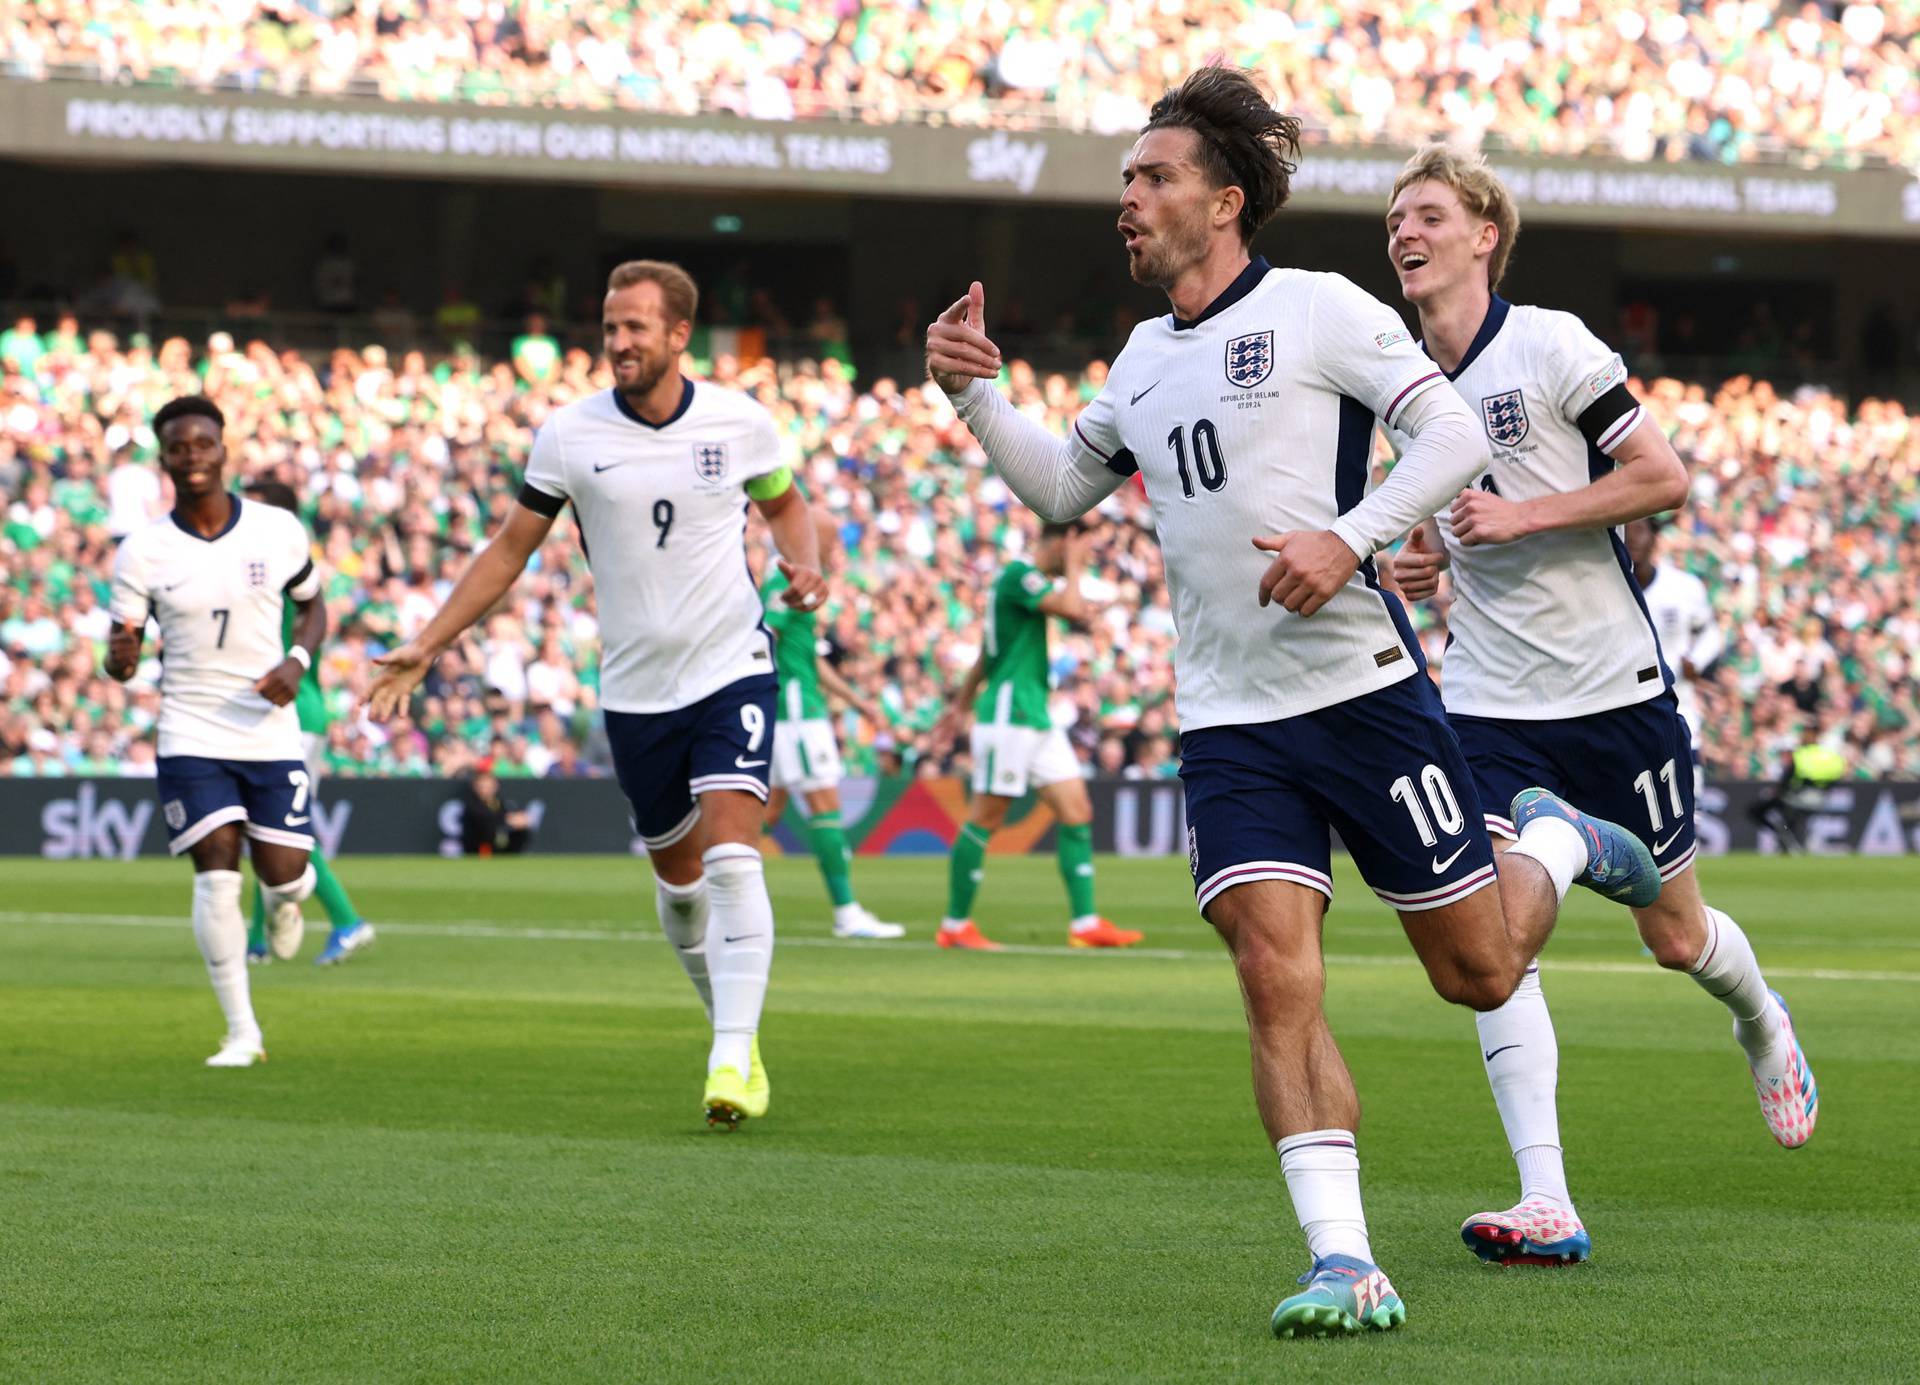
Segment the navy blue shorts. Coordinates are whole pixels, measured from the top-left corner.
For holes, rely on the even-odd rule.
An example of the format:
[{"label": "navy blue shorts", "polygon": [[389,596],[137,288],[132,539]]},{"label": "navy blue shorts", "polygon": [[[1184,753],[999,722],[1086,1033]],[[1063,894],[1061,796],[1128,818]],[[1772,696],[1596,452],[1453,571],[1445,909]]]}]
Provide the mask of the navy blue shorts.
[{"label": "navy blue shorts", "polygon": [[312,784],[306,765],[300,760],[250,761],[167,755],[157,760],[157,789],[172,855],[184,853],[218,827],[230,822],[246,822],[246,834],[254,839],[311,851],[314,843],[311,826]]},{"label": "navy blue shorts", "polygon": [[610,710],[604,713],[618,782],[632,809],[634,828],[650,850],[659,850],[684,838],[698,819],[693,799],[709,790],[738,790],[767,799],[778,679],[767,673],[739,680],[684,708],[662,713],[626,713]]},{"label": "navy blue shorts", "polygon": [[1486,822],[1491,833],[1510,838],[1516,834],[1508,815],[1513,795],[1532,785],[1547,788],[1583,811],[1610,820],[1639,836],[1651,849],[1664,881],[1691,865],[1696,853],[1694,814],[1695,780],[1690,733],[1671,691],[1641,704],[1580,717],[1549,721],[1456,717],[1452,719],[1487,811]]},{"label": "navy blue shorts", "polygon": [[1474,782],[1431,680],[1420,672],[1394,685],[1349,701],[1270,723],[1205,728],[1181,735],[1181,776],[1185,788],[1190,860],[1200,910],[1228,887],[1257,880],[1284,880],[1306,885],[1332,897],[1330,830],[1337,830],[1368,884],[1396,911],[1421,911],[1453,903],[1496,880],[1493,856]]}]

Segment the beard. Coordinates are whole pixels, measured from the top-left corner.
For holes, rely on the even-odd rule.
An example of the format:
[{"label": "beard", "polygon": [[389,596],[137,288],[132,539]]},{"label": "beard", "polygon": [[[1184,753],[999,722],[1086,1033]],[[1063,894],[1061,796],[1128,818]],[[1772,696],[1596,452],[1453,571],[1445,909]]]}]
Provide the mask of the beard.
[{"label": "beard", "polygon": [[1207,246],[1207,232],[1203,220],[1197,217],[1168,224],[1130,255],[1129,272],[1134,281],[1144,286],[1165,290],[1170,288],[1184,272],[1205,257]]},{"label": "beard", "polygon": [[635,397],[649,394],[665,375],[674,358],[668,354],[657,357],[638,356],[632,361],[638,372],[633,384],[620,386],[622,394]]}]

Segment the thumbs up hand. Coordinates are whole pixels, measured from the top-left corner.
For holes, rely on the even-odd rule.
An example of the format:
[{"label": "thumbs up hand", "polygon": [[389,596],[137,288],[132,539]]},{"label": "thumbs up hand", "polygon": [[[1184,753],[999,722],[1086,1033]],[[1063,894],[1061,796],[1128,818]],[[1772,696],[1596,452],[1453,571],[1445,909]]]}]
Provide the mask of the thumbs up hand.
[{"label": "thumbs up hand", "polygon": [[1440,573],[1447,564],[1446,553],[1436,544],[1430,544],[1432,524],[1428,521],[1416,527],[1392,562],[1393,577],[1403,597],[1409,601],[1427,600],[1437,593]]}]

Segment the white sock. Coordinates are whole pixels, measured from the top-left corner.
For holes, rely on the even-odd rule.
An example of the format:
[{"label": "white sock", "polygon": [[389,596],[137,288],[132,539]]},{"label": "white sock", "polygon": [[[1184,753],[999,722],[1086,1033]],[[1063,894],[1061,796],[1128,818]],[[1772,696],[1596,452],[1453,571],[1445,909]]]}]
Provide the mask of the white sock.
[{"label": "white sock", "polygon": [[1070,931],[1077,933],[1086,931],[1097,927],[1101,919],[1096,913],[1075,918],[1070,923]]},{"label": "white sock", "polygon": [[708,889],[704,877],[685,885],[675,885],[656,877],[656,909],[663,933],[674,948],[679,962],[699,996],[711,1024],[713,1016],[713,990],[709,979],[707,947],[710,912]]},{"label": "white sock", "polygon": [[207,967],[208,975],[227,1022],[229,1039],[261,1035],[250,1001],[249,978],[246,960],[247,922],[240,908],[242,877],[239,871],[217,870],[197,873],[194,878],[193,923],[195,938]]},{"label": "white sock", "polygon": [[1558,899],[1563,901],[1573,881],[1588,865],[1587,844],[1577,829],[1562,819],[1542,815],[1529,822],[1508,854],[1524,855],[1539,862],[1550,876]]},{"label": "white sock", "polygon": [[294,880],[277,886],[262,881],[263,900],[266,911],[270,914],[283,903],[303,903],[313,892],[317,884],[317,873],[309,861],[301,875]]},{"label": "white sock", "polygon": [[1538,1199],[1549,1201],[1571,1213],[1575,1211],[1567,1190],[1561,1146],[1544,1144],[1524,1147],[1516,1150],[1514,1156],[1522,1184],[1522,1202]]},{"label": "white sock", "polygon": [[1540,984],[1538,963],[1529,966],[1509,1000],[1498,1009],[1476,1015],[1480,1048],[1495,1102],[1522,1178],[1522,1200],[1543,1196],[1571,1209],[1565,1181],[1555,1101],[1558,1064],[1557,1039]]},{"label": "white sock", "polygon": [[1372,1256],[1361,1201],[1357,1152],[1353,1133],[1345,1130],[1320,1130],[1292,1135],[1281,1140],[1276,1147],[1297,1217],[1306,1235],[1311,1255],[1317,1260],[1328,1254],[1344,1254],[1372,1263]]},{"label": "white sock", "polygon": [[836,925],[846,926],[863,921],[863,910],[857,902],[852,902],[845,905],[834,906],[833,917]]},{"label": "white sock", "polygon": [[1736,922],[1720,910],[1706,907],[1707,940],[1702,952],[1688,972],[1697,984],[1728,1007],[1734,1018],[1735,1037],[1752,1062],[1758,1063],[1775,1057],[1784,1071],[1785,1056],[1773,1053],[1778,1048],[1779,1018],[1749,940]]},{"label": "white sock", "polygon": [[943,932],[955,933],[964,931],[969,921],[965,919],[943,918],[940,927]]},{"label": "white sock", "polygon": [[714,1037],[708,1071],[729,1065],[744,1075],[750,1072],[750,1046],[758,1026],[766,992],[774,941],[774,920],[759,850],[743,844],[722,844],[709,848],[703,855],[711,912],[708,934],[708,962],[713,1000]]}]

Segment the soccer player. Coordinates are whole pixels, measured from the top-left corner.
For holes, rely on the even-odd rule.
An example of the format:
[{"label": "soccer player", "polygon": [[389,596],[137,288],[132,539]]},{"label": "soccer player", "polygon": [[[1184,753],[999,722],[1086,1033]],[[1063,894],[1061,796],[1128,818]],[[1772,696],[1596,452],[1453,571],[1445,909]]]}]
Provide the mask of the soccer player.
[{"label": "soccer player", "polygon": [[1700,712],[1693,681],[1715,663],[1724,649],[1724,636],[1714,614],[1705,584],[1695,575],[1677,567],[1659,564],[1660,534],[1652,518],[1631,520],[1624,528],[1624,540],[1633,569],[1673,677],[1673,689],[1679,711],[1687,725],[1696,760],[1700,742]]},{"label": "soccer player", "polygon": [[[156,786],[173,855],[190,854],[194,864],[193,929],[228,1028],[210,1067],[246,1067],[266,1059],[263,1036],[251,1004],[246,956],[247,924],[241,910],[240,852],[245,837],[272,916],[281,927],[313,889],[310,779],[302,758],[295,697],[325,633],[326,615],[306,530],[293,515],[231,495],[225,488],[224,415],[210,399],[189,395],[159,408],[152,422],[176,497],[171,513],[130,533],[119,546],[114,571],[106,673],[124,683],[139,667],[147,619],[158,621],[163,651]],[[283,642],[283,612],[290,602],[295,610],[291,647]]]},{"label": "soccer player", "polygon": [[1069,946],[1089,948],[1133,946],[1144,934],[1116,927],[1097,913],[1091,828],[1092,808],[1081,767],[1064,731],[1053,726],[1050,713],[1049,616],[1085,627],[1095,614],[1079,590],[1088,536],[1078,525],[1051,522],[1044,527],[1032,563],[1013,561],[997,577],[990,596],[981,654],[956,691],[935,731],[940,739],[950,739],[969,709],[974,719],[970,737],[973,795],[968,820],[957,836],[949,859],[949,902],[936,940],[941,948],[998,950],[971,919],[972,903],[982,879],[988,842],[1020,798],[1032,788],[1054,814],[1057,859],[1070,904]]},{"label": "soccer player", "polygon": [[774,920],[759,849],[775,715],[774,655],[744,551],[748,504],[757,505],[774,538],[791,608],[816,609],[825,593],[814,528],[765,409],[744,394],[688,379],[677,368],[694,323],[698,289],[689,274],[670,262],[638,260],[614,268],[603,304],[603,342],[615,387],[555,410],[537,433],[522,488],[504,523],[420,634],[385,656],[367,698],[373,716],[383,719],[401,706],[441,652],[505,596],[570,501],[596,582],[603,649],[601,698],[617,777],[656,872],[656,902],[662,927],[707,1010],[714,1031],[703,1100],[709,1123],[729,1127],[767,1113],[771,1087],[756,1045],[774,941]]},{"label": "soccer player", "polygon": [[[328,912],[332,930],[326,946],[315,961],[322,966],[335,964],[374,943],[374,927],[360,919],[347,893],[316,843],[308,855],[316,877],[314,896]],[[263,888],[256,879],[248,944],[248,962],[264,964],[276,954],[286,961],[296,955],[305,926],[298,904],[284,902],[279,906],[284,916],[269,930]],[[312,790],[310,801],[316,798],[321,777],[321,755],[329,719],[315,668],[304,670],[295,702],[304,760]],[[298,515],[297,498],[289,485],[264,478],[247,485],[248,498]],[[283,641],[291,652],[296,610],[289,605],[284,614]],[[276,952],[269,946],[270,937],[284,951]]]},{"label": "soccer player", "polygon": [[[851,854],[842,824],[839,788],[843,766],[825,695],[831,692],[875,725],[883,724],[879,710],[818,655],[817,611],[788,605],[782,596],[792,585],[777,566],[768,572],[760,590],[766,621],[775,638],[774,653],[779,684],[766,824],[770,830],[785,813],[790,791],[798,791],[805,805],[809,840],[834,907],[833,932],[836,937],[881,940],[901,939],[906,931],[901,925],[879,920],[856,900],[851,881]],[[829,513],[816,506],[810,509],[823,573],[837,551],[838,530]]]},{"label": "soccer player", "polygon": [[[1166,290],[1173,313],[1140,323],[1065,443],[1020,413],[990,384],[1002,362],[984,327],[984,293],[977,282],[928,329],[928,366],[1013,492],[1049,522],[1080,516],[1138,473],[1154,510],[1179,632],[1176,673],[1190,856],[1198,906],[1232,952],[1250,1028],[1255,1096],[1313,1257],[1301,1291],[1278,1304],[1271,1323],[1278,1336],[1392,1328],[1405,1308],[1373,1260],[1359,1188],[1356,1093],[1324,1017],[1321,924],[1332,893],[1329,827],[1337,828],[1372,889],[1396,910],[1438,993],[1479,1010],[1503,1005],[1544,941],[1572,882],[1639,900],[1658,884],[1644,846],[1616,827],[1575,813],[1548,793],[1524,796],[1522,838],[1497,876],[1477,793],[1398,600],[1379,589],[1371,556],[1437,509],[1485,466],[1486,449],[1469,412],[1388,308],[1338,275],[1275,268],[1249,254],[1250,239],[1287,201],[1300,122],[1274,110],[1246,72],[1207,66],[1158,101],[1124,165],[1119,223],[1134,280]],[[1385,416],[1415,440],[1391,476],[1365,495],[1374,416]]]},{"label": "soccer player", "polygon": [[[1395,562],[1404,593],[1415,599],[1432,595],[1444,564],[1454,572],[1443,698],[1497,837],[1511,840],[1519,823],[1497,812],[1508,796],[1538,785],[1630,825],[1658,865],[1659,890],[1634,908],[1641,937],[1662,966],[1684,972],[1729,1010],[1773,1136],[1789,1148],[1805,1142],[1817,1119],[1817,1090],[1784,1004],[1768,989],[1747,937],[1731,917],[1704,904],[1695,875],[1694,783],[1688,732],[1675,702],[1672,678],[1616,525],[1680,506],[1689,493],[1685,467],[1628,388],[1623,362],[1570,314],[1511,304],[1496,295],[1520,225],[1513,199],[1482,159],[1435,145],[1412,158],[1397,179],[1387,220],[1389,255],[1405,296],[1418,309],[1425,349],[1473,408],[1475,424],[1492,446],[1490,460]],[[1555,1107],[1558,1046],[1534,966],[1511,1001],[1478,1017],[1482,1057],[1521,1176],[1522,1200],[1512,1209],[1468,1218],[1461,1236],[1488,1260],[1565,1262],[1586,1259],[1591,1243],[1568,1195]]]}]

